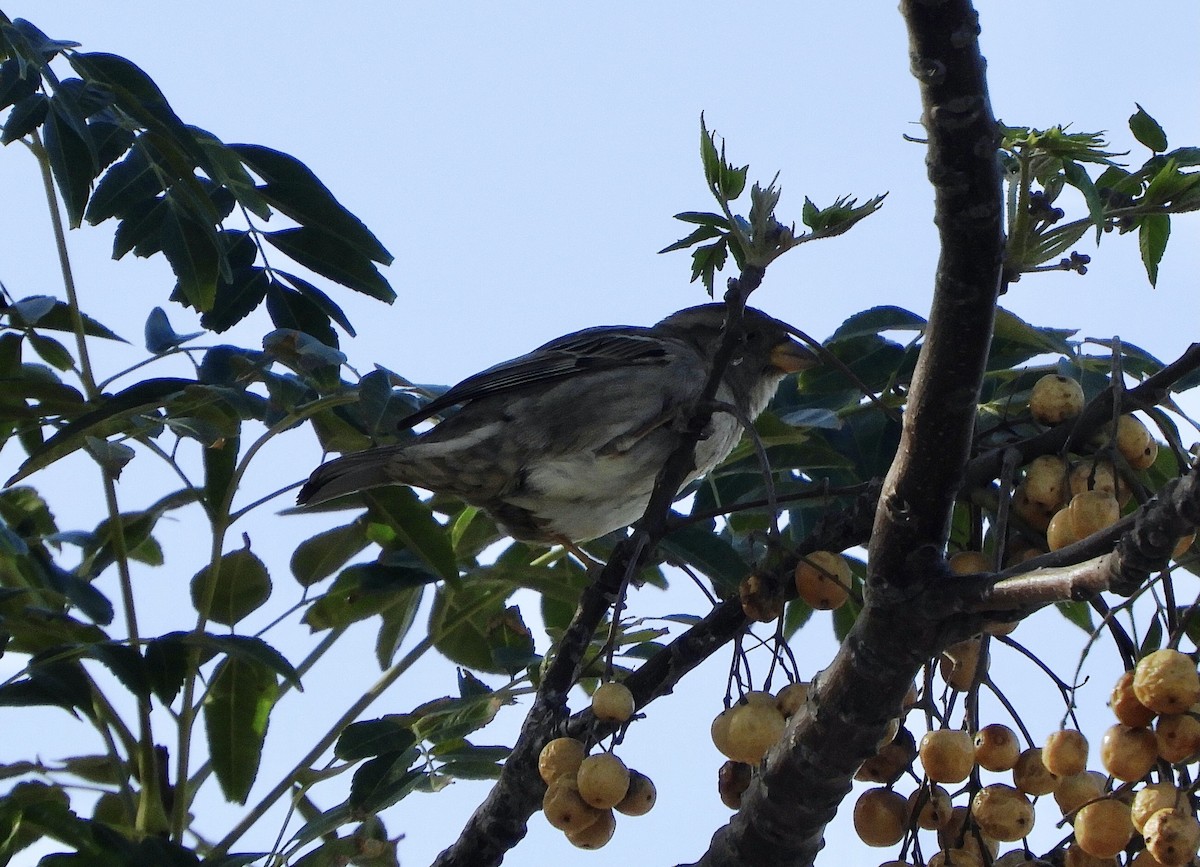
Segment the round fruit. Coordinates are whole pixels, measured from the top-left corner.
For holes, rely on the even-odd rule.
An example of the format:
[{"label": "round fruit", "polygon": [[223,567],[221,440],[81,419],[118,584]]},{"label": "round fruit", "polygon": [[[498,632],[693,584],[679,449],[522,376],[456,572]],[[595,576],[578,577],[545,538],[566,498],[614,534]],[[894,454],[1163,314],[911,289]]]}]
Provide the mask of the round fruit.
[{"label": "round fruit", "polygon": [[1112,494],[1102,491],[1093,490],[1074,495],[1067,508],[1070,518],[1071,529],[1077,539],[1083,539],[1116,523],[1120,516],[1120,507]]},{"label": "round fruit", "polygon": [[807,701],[809,688],[809,684],[805,682],[790,683],[781,689],[776,697],[776,706],[786,719],[791,717],[801,709]]},{"label": "round fruit", "polygon": [[1076,843],[1088,853],[1099,858],[1111,858],[1121,852],[1130,841],[1134,831],[1130,816],[1130,806],[1112,797],[1089,803],[1080,809],[1073,822]]},{"label": "round fruit", "polygon": [[816,551],[801,559],[795,568],[794,578],[798,596],[813,608],[819,610],[829,610],[838,608],[847,601],[852,580],[849,564],[841,554],[829,551]]},{"label": "round fruit", "polygon": [[611,808],[622,801],[626,795],[630,784],[630,773],[621,759],[612,753],[601,753],[588,757],[581,763],[577,776],[577,783],[580,796],[591,806],[602,810]]},{"label": "round fruit", "polygon": [[574,777],[565,776],[558,778],[549,785],[543,799],[543,810],[549,823],[554,827],[564,831],[581,830],[596,822],[602,812],[586,803],[580,795],[578,785]]},{"label": "round fruit", "polygon": [[1158,758],[1158,744],[1153,732],[1145,728],[1133,728],[1119,723],[1110,727],[1103,736],[1100,747],[1101,761],[1110,775],[1122,781],[1129,782],[1139,780],[1145,776],[1155,764]]},{"label": "round fruit", "polygon": [[974,683],[981,660],[982,644],[980,638],[973,638],[953,644],[945,650],[939,659],[939,672],[948,685],[959,691],[968,691]]},{"label": "round fruit", "polygon": [[1017,737],[1014,731],[1006,725],[995,723],[983,727],[976,734],[974,740],[975,761],[982,767],[990,771],[1004,771],[1012,769],[1016,764],[1021,753]]},{"label": "round fruit", "polygon": [[855,779],[859,781],[883,783],[889,785],[895,782],[910,766],[917,754],[916,744],[912,735],[907,729],[898,727],[895,735],[890,742],[881,747],[876,755],[866,760],[855,774]]},{"label": "round fruit", "polygon": [[1103,774],[1093,771],[1086,771],[1078,774],[1060,778],[1059,783],[1053,793],[1053,797],[1064,815],[1069,815],[1085,804],[1103,795],[1106,779]]},{"label": "round fruit", "polygon": [[1024,480],[1017,485],[1012,498],[1012,512],[1036,530],[1044,531],[1056,510],[1054,507],[1048,507],[1030,498]]},{"label": "round fruit", "polygon": [[861,840],[869,846],[880,847],[895,845],[904,837],[908,815],[907,800],[901,795],[893,790],[881,787],[868,790],[859,797],[854,807],[853,816],[854,827]]},{"label": "round fruit", "polygon": [[1138,833],[1143,833],[1144,826],[1149,817],[1160,810],[1167,809],[1179,809],[1185,802],[1180,798],[1181,792],[1174,784],[1167,782],[1159,782],[1146,786],[1135,794],[1131,810],[1131,817],[1132,823]]},{"label": "round fruit", "polygon": [[1072,378],[1057,374],[1045,375],[1035,383],[1030,395],[1030,411],[1036,421],[1047,426],[1055,425],[1080,414],[1084,406],[1084,393],[1079,383]]},{"label": "round fruit", "polygon": [[1045,529],[1047,540],[1047,546],[1050,551],[1055,551],[1074,543],[1080,538],[1075,535],[1068,508],[1063,508],[1054,514],[1050,519]]},{"label": "round fruit", "polygon": [[585,828],[577,830],[567,830],[566,835],[567,839],[576,847],[589,850],[599,849],[608,843],[615,831],[615,817],[611,810],[601,810],[595,822]]},{"label": "round fruit", "polygon": [[1200,678],[1197,674],[1195,663],[1187,655],[1173,649],[1162,649],[1148,655],[1139,661],[1135,669],[1133,687],[1137,699],[1148,708],[1160,714],[1183,713],[1200,700]]},{"label": "round fruit", "polygon": [[635,700],[630,690],[623,684],[611,681],[599,685],[592,696],[592,710],[596,718],[608,722],[626,722],[632,717],[635,710]]},{"label": "round fruit", "polygon": [[927,732],[922,739],[919,750],[921,762],[927,776],[934,782],[947,783],[960,783],[968,777],[974,764],[973,740],[970,734],[959,730],[943,729]]},{"label": "round fruit", "polygon": [[1116,447],[1134,470],[1145,470],[1154,463],[1157,456],[1158,446],[1146,426],[1134,415],[1124,414],[1117,419]]},{"label": "round fruit", "polygon": [[539,753],[538,766],[539,774],[548,785],[561,776],[575,776],[586,754],[585,745],[577,739],[566,737],[550,740]]},{"label": "round fruit", "polygon": [[714,719],[710,727],[710,733],[713,744],[724,755],[729,757],[732,752],[729,736],[729,728],[733,713],[737,706],[737,704],[720,712]]},{"label": "round fruit", "polygon": [[972,800],[972,814],[984,834],[996,840],[1011,842],[1021,839],[1029,833],[1034,823],[1034,809],[1026,796],[1014,788],[1003,784],[991,784],[977,792]]},{"label": "round fruit", "polygon": [[1147,850],[1165,867],[1180,867],[1190,861],[1200,845],[1200,824],[1191,816],[1168,808],[1153,813],[1145,823],[1143,830]]},{"label": "round fruit", "polygon": [[782,615],[785,601],[782,589],[774,579],[757,573],[750,573],[739,583],[739,597],[743,611],[748,619],[756,622],[767,623],[772,622]]},{"label": "round fruit", "polygon": [[783,715],[774,704],[774,697],[769,696],[771,704],[754,701],[733,706],[728,725],[728,739],[729,751],[725,753],[728,758],[754,765],[758,764],[766,753],[781,737],[786,727],[786,722]]},{"label": "round fruit", "polygon": [[1200,720],[1193,712],[1182,714],[1170,714],[1159,717],[1155,731],[1158,756],[1169,763],[1179,763],[1187,761],[1200,752]]},{"label": "round fruit", "polygon": [[1065,851],[1062,863],[1064,867],[1119,867],[1117,858],[1099,858],[1090,854],[1077,844],[1072,844]]},{"label": "round fruit", "polygon": [[1048,770],[1061,778],[1082,773],[1087,768],[1088,742],[1081,732],[1074,730],[1059,730],[1048,736],[1042,750],[1042,760]]},{"label": "round fruit", "polygon": [[1149,709],[1138,700],[1133,688],[1134,674],[1131,670],[1122,674],[1114,686],[1110,697],[1109,704],[1119,722],[1132,727],[1148,727],[1155,717],[1155,712]]},{"label": "round fruit", "polygon": [[914,791],[908,798],[907,815],[914,816],[919,827],[926,830],[936,830],[946,824],[953,808],[950,796],[946,789],[939,785],[923,786]]},{"label": "round fruit", "polygon": [[1072,469],[1069,476],[1069,491],[1071,496],[1090,490],[1098,490],[1112,494],[1123,507],[1133,495],[1129,485],[1120,477],[1111,461],[1100,458],[1091,458],[1079,462]]},{"label": "round fruit", "polygon": [[948,567],[953,574],[962,575],[994,571],[990,560],[983,552],[966,550],[955,553],[948,559]]},{"label": "round fruit", "polygon": [[1025,494],[1029,499],[1048,510],[1056,510],[1067,502],[1068,469],[1065,459],[1055,455],[1044,455],[1036,458],[1027,465],[1023,482]]},{"label": "round fruit", "polygon": [[752,768],[747,764],[730,760],[725,762],[721,767],[718,776],[718,793],[723,804],[731,809],[740,809],[742,794],[747,790],[752,780]]},{"label": "round fruit", "polygon": [[1015,787],[1026,794],[1037,796],[1049,794],[1055,791],[1060,779],[1045,767],[1042,758],[1042,750],[1038,748],[1030,748],[1021,753],[1013,770],[1013,779]]},{"label": "round fruit", "polygon": [[976,850],[969,848],[956,848],[938,851],[928,860],[928,867],[983,867],[984,862]]},{"label": "round fruit", "polygon": [[614,806],[617,811],[630,816],[639,816],[644,815],[652,809],[656,802],[656,787],[650,778],[637,770],[630,772],[630,779],[626,796]]}]

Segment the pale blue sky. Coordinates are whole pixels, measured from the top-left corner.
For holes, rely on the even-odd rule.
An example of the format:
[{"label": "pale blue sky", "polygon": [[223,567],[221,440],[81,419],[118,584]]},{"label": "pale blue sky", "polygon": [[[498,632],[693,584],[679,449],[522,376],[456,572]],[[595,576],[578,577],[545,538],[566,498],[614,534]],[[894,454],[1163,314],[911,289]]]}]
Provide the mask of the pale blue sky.
[{"label": "pale blue sky", "polygon": [[[567,331],[602,323],[649,324],[669,312],[705,300],[699,285],[689,285],[687,254],[654,255],[688,230],[670,218],[677,211],[709,208],[697,158],[698,114],[728,139],[729,155],[764,182],[780,170],[783,216],[797,219],[805,194],[824,205],[840,194],[890,193],[882,211],[842,238],[807,246],[774,265],[754,303],[823,339],[849,314],[880,303],[926,312],[936,255],[923,148],[902,138],[921,135],[917,88],[907,69],[907,42],[895,3],[714,4],[385,3],[187,2],[10,2],[6,14],[28,18],[52,36],[130,57],[154,77],[182,117],[228,140],[280,147],[305,161],[397,256],[388,274],[400,296],[393,308],[340,295],[360,335],[342,347],[361,371],[378,362],[416,381],[448,383]],[[1199,6],[1186,0],[1149,3],[980,1],[995,113],[1011,124],[1112,130],[1116,151],[1134,146],[1124,123],[1138,101],[1164,125],[1173,145],[1200,144]],[[529,839],[506,864],[676,863],[696,858],[726,813],[714,794],[719,759],[707,740],[708,722],[720,707],[724,656],[635,725],[622,754],[659,783],[659,806],[646,818],[622,820],[614,841],[600,853],[579,853],[535,815]],[[1116,333],[1168,360],[1200,335],[1196,298],[1200,232],[1196,219],[1177,221],[1156,291],[1146,286],[1133,238],[1106,237],[1088,276],[1050,275],[1015,285],[1003,303],[1024,318],[1104,338]],[[17,297],[55,290],[58,270],[32,163],[19,147],[0,152],[0,278]],[[102,226],[71,236],[85,309],[137,343],[146,310],[169,292],[170,276],[161,261],[109,263],[110,230]],[[366,634],[310,683],[307,697],[279,709],[263,774],[285,767],[307,744],[302,724],[362,690],[375,675]],[[384,815],[390,831],[406,833],[401,862],[421,865],[449,842],[483,792],[476,784],[459,784],[436,796],[412,796]],[[281,595],[291,599],[285,559],[296,538],[331,524],[331,517],[284,520],[267,515],[251,530],[258,553],[272,559]],[[402,711],[453,688],[447,667],[430,663],[386,697],[372,712]],[[264,487],[304,474],[320,457],[306,439],[255,478]],[[673,598],[647,589],[634,597],[634,613],[651,616],[702,604],[683,583]],[[804,667],[816,672],[832,652],[827,624],[815,622],[797,648]],[[176,569],[143,573],[147,584],[179,590],[199,565],[187,559]],[[510,710],[476,742],[509,741],[520,715]],[[840,863],[877,863],[894,855],[854,846]],[[59,517],[90,525],[83,504],[64,503]],[[123,504],[140,505],[136,474],[122,484]],[[149,628],[180,628],[165,602]],[[847,808],[831,830],[830,847],[846,842]],[[229,336],[252,344],[266,317]],[[180,525],[164,531],[183,544],[199,530]],[[193,330],[189,314],[170,309],[177,330]],[[213,833],[231,815],[209,803]],[[1091,709],[1100,711],[1107,685],[1090,693]],[[271,828],[246,845],[270,847]],[[46,484],[69,484],[70,476],[46,473]],[[7,451],[0,458],[7,475],[17,457]]]}]

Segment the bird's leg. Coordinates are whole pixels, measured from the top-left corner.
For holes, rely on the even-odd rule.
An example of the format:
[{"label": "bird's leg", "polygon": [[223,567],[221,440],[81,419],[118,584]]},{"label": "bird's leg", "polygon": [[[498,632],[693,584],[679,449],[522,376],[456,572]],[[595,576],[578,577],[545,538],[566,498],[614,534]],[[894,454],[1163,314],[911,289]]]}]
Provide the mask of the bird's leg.
[{"label": "bird's leg", "polygon": [[557,535],[553,540],[571,555],[575,557],[585,569],[591,578],[596,578],[606,564],[592,557],[568,539]]}]

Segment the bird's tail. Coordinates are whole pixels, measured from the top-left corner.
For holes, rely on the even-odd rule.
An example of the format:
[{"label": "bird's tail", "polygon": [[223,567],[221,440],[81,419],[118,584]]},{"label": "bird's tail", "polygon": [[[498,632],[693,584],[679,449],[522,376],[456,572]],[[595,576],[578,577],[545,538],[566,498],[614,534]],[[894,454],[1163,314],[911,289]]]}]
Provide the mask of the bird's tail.
[{"label": "bird's tail", "polygon": [[396,479],[390,476],[387,471],[388,463],[397,451],[391,447],[382,447],[349,454],[324,463],[315,470],[298,492],[297,501],[299,505],[312,505],[319,504],[349,493],[396,483]]}]

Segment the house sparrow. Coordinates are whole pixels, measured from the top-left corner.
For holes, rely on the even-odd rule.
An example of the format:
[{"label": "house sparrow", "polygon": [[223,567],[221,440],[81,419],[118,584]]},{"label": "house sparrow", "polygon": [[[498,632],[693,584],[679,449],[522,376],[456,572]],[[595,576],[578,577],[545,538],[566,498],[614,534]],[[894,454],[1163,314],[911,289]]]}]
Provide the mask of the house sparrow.
[{"label": "house sparrow", "polygon": [[[583,542],[631,524],[644,513],[658,472],[674,449],[703,389],[726,315],[725,304],[709,304],[678,311],[652,327],[608,326],[589,328],[558,338],[521,357],[501,363],[464,380],[401,422],[402,429],[460,403],[463,407],[410,441],[345,455],[318,466],[297,495],[300,505],[317,504],[360,490],[392,484],[410,485],[455,496],[488,512],[513,539],[540,544]],[[750,420],[762,413],[784,375],[816,365],[816,356],[788,336],[786,325],[753,308],[745,308],[742,339],[724,373],[715,400],[733,404]],[[742,435],[741,423],[731,413],[716,411],[696,446],[695,467],[683,485],[708,472],[729,454]]]}]

